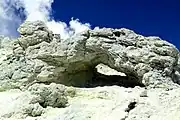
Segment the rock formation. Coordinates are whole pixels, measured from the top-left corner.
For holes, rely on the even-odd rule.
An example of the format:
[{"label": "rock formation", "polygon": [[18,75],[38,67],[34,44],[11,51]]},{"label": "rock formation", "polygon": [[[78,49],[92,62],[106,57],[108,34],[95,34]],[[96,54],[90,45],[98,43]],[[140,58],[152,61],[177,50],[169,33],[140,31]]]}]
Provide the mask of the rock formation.
[{"label": "rock formation", "polygon": [[[176,93],[180,88],[178,84],[180,84],[180,57],[178,49],[173,45],[157,37],[145,37],[125,28],[119,29],[104,28],[85,31],[79,34],[73,36],[67,39],[61,39],[60,35],[54,34],[48,29],[44,23],[40,21],[34,22],[27,22],[21,25],[19,29],[20,37],[16,40],[12,40],[2,37],[0,39],[0,91],[5,91],[9,94],[12,94],[10,89],[16,89],[20,90],[20,93],[16,95],[16,100],[11,100],[11,104],[8,110],[0,113],[2,119],[14,118],[29,119],[40,119],[45,114],[45,119],[80,120],[102,120],[106,119],[111,120],[117,118],[121,120],[143,120],[148,119],[155,120],[162,112],[158,109],[168,109],[166,113],[172,109],[176,111],[168,116],[170,118],[166,120],[176,120],[175,118],[171,119],[174,115],[179,115],[176,110],[180,110],[178,106],[173,106],[176,102],[168,108],[167,105],[172,100],[180,100],[180,94]],[[99,102],[95,106],[100,109],[103,109],[100,102],[107,102],[102,105],[108,107],[108,103],[113,105],[107,110],[103,110],[104,113],[95,113],[90,109],[94,110],[95,108],[92,104],[88,103],[87,100]],[[62,112],[51,117],[46,114],[51,114],[49,109],[53,110],[57,109]],[[149,99],[160,104],[152,103],[146,99]],[[178,95],[177,99],[174,94],[171,97],[170,93],[174,93]],[[28,101],[25,103],[21,105],[18,104],[23,101]],[[82,105],[79,100],[85,100]],[[97,116],[99,115],[105,113],[105,116]],[[89,108],[83,108],[85,104]],[[141,117],[136,114],[142,114]],[[161,119],[165,120],[163,115]],[[157,98],[156,102],[153,97]],[[12,106],[17,103],[16,107]],[[92,88],[92,92],[88,90]],[[68,113],[72,110],[72,114]],[[117,101],[115,96],[118,96]],[[145,111],[140,111],[141,108]],[[119,96],[121,94],[124,96]],[[122,115],[118,117],[117,115]]]}]

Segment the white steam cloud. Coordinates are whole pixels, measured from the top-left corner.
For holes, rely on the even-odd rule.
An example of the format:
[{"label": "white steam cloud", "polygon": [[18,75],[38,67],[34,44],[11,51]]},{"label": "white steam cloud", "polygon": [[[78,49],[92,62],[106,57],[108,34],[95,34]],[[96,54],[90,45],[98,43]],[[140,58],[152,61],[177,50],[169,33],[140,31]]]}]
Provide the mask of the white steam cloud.
[{"label": "white steam cloud", "polygon": [[[34,21],[39,20],[44,21],[49,28],[49,29],[53,31],[54,34],[61,34],[62,39],[63,38],[67,38],[72,35],[79,33],[85,30],[90,29],[90,24],[86,23],[84,24],[80,23],[78,19],[71,19],[71,20],[68,25],[64,22],[52,20],[54,19],[49,16],[51,16],[52,8],[51,6],[54,1],[55,0],[0,0],[0,34],[7,36],[16,37],[18,36],[17,29],[22,22],[24,22],[24,20],[29,21]],[[25,20],[24,18],[25,16]]]},{"label": "white steam cloud", "polygon": [[16,12],[13,6],[17,4],[13,3],[12,2],[7,0],[8,1],[4,0],[0,0],[0,34],[7,36],[9,36],[14,37],[18,35],[17,30],[16,31],[17,27],[21,24],[19,23],[22,23],[22,20],[19,13],[19,15],[16,15]]}]

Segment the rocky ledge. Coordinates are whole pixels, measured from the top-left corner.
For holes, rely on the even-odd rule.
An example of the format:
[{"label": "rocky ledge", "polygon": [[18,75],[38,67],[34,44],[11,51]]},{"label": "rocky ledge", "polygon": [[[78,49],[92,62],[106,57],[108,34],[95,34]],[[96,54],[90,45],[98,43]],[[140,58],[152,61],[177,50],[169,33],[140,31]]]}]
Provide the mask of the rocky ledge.
[{"label": "rocky ledge", "polygon": [[[152,120],[156,119],[161,120],[177,120],[180,109],[180,104],[176,101],[180,100],[179,88],[180,80],[180,57],[178,49],[173,45],[157,37],[145,37],[125,28],[119,29],[104,28],[100,29],[88,30],[73,36],[67,39],[61,39],[60,35],[54,34],[48,29],[44,23],[40,21],[34,22],[25,22],[19,29],[20,37],[14,41],[4,37],[0,37],[0,92],[0,96],[6,97],[0,101],[1,105],[0,108],[4,110],[3,105],[7,104],[7,99],[11,102],[7,110],[0,112],[1,119],[28,119],[69,120],[118,120]],[[173,112],[169,114],[172,109]],[[161,111],[163,109],[167,110]]]}]

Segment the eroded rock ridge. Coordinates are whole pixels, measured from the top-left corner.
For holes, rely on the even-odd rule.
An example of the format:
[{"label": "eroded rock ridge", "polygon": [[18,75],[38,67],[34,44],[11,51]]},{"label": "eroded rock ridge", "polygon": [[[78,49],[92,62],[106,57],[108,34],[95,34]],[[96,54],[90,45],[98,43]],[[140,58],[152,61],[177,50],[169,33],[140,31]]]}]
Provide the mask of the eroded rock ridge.
[{"label": "eroded rock ridge", "polygon": [[21,36],[16,40],[10,42],[8,46],[1,47],[1,51],[5,50],[9,52],[4,52],[0,65],[0,84],[4,87],[18,87],[36,82],[47,83],[51,83],[53,82],[71,86],[78,86],[83,87],[89,82],[91,82],[94,75],[94,68],[99,64],[104,64],[120,72],[125,73],[130,84],[142,84],[146,86],[156,87],[160,86],[162,87],[167,84],[173,84],[173,82],[179,83],[178,76],[179,78],[179,52],[176,47],[166,41],[164,41],[157,37],[145,37],[137,34],[130,30],[122,28],[123,29],[118,29],[104,28],[85,31],[82,33],[71,37],[67,39],[61,39],[59,35],[55,35],[48,29],[44,23],[40,21],[34,22],[25,22],[19,29]]}]

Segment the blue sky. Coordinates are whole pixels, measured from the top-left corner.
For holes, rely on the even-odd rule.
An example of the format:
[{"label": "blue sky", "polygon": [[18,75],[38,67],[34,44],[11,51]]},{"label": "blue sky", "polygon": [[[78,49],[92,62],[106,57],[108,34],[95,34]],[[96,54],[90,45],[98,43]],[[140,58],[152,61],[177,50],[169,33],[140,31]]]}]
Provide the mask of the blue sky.
[{"label": "blue sky", "polygon": [[179,43],[180,35],[180,0],[55,0],[53,4],[53,17],[57,20],[63,21],[67,23],[72,17],[80,19],[80,21],[84,23],[86,22],[90,23],[93,27],[97,26],[104,27],[121,28],[124,27],[133,30],[137,33],[147,36],[158,36],[165,40],[166,40],[174,44],[180,50],[180,41]]}]

